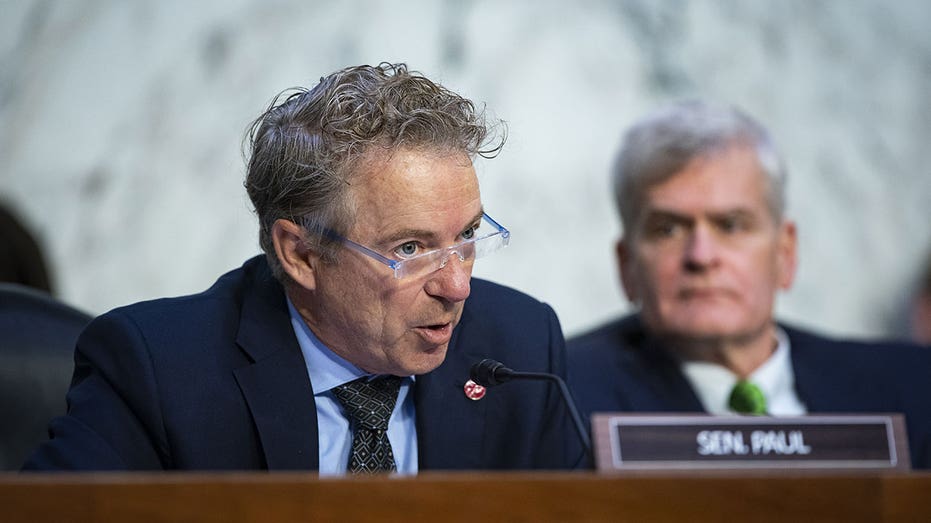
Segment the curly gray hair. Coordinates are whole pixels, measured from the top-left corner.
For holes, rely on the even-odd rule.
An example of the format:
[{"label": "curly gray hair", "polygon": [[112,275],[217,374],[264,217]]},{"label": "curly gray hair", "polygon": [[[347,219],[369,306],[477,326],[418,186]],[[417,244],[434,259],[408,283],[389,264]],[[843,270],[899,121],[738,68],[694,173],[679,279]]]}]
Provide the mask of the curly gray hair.
[{"label": "curly gray hair", "polygon": [[[260,244],[276,277],[282,279],[283,273],[271,239],[271,227],[277,219],[288,219],[304,226],[306,230],[330,230],[341,233],[350,229],[355,212],[347,193],[349,181],[362,159],[378,148],[387,152],[403,148],[416,148],[465,153],[470,157],[494,157],[505,143],[506,131],[502,121],[486,124],[484,112],[476,109],[473,103],[401,64],[382,63],[375,67],[366,65],[346,68],[321,79],[313,89],[294,88],[283,91],[250,127],[246,137],[249,149],[248,169],[244,185],[258,215],[260,227]],[[328,260],[334,259],[335,247],[328,235],[310,234],[304,239]],[[499,124],[503,131],[499,139],[492,139]]]}]

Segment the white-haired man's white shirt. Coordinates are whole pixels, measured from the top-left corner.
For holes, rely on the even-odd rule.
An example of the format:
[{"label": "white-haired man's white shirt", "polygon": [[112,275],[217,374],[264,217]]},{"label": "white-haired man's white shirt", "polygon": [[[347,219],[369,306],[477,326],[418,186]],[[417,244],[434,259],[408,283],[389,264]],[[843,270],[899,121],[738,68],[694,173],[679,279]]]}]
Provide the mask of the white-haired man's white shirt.
[{"label": "white-haired man's white shirt", "polygon": [[[786,416],[803,415],[807,413],[807,408],[796,393],[794,385],[794,373],[790,355],[791,348],[787,334],[777,326],[776,331],[776,349],[767,361],[749,376],[747,380],[758,386],[766,398],[768,414]],[[697,361],[686,361],[681,363],[681,368],[707,413],[718,415],[735,414],[729,407],[729,397],[734,386],[739,380],[738,376],[723,366],[713,363]]]}]

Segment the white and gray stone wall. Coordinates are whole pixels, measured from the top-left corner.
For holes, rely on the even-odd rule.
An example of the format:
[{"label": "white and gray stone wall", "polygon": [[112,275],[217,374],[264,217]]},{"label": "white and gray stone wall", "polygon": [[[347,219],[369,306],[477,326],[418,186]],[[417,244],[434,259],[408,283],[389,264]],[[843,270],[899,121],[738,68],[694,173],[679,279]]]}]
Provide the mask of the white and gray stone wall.
[{"label": "white and gray stone wall", "polygon": [[510,139],[500,157],[478,163],[486,210],[514,232],[510,248],[477,264],[476,274],[519,288],[553,304],[570,336],[629,309],[618,284],[611,248],[619,230],[608,187],[608,169],[625,126],[663,102],[696,96],[737,104],[769,126],[790,167],[789,212],[800,224],[800,269],[794,289],[779,298],[780,317],[834,334],[859,336],[898,335],[907,294],[931,247],[931,94],[931,3],[921,0],[572,1],[372,1],[226,0],[220,1],[0,0],[0,198],[13,203],[46,246],[61,298],[96,314],[131,301],[200,291],[257,251],[256,224],[241,184],[244,172],[240,146],[245,129],[277,92],[292,85],[311,85],[322,75],[347,65],[399,60],[486,106],[509,125]]}]

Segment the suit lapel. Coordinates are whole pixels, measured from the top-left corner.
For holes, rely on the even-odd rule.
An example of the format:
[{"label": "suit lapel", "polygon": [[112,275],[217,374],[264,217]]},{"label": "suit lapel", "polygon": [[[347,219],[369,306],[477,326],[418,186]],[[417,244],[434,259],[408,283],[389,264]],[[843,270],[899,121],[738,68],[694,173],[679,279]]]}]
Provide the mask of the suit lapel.
[{"label": "suit lapel", "polygon": [[863,398],[847,384],[850,377],[846,372],[839,372],[838,368],[845,368],[841,360],[843,355],[832,356],[828,350],[815,344],[804,336],[788,328],[783,327],[790,339],[790,351],[795,382],[795,390],[809,412],[842,412],[855,411],[869,403],[869,398]]},{"label": "suit lapel", "polygon": [[479,324],[470,325],[466,333],[466,325],[470,323],[470,314],[467,306],[462,319],[453,336],[444,363],[432,372],[417,377],[415,389],[416,421],[418,433],[419,466],[420,470],[439,469],[482,469],[482,446],[485,424],[486,410],[494,391],[489,391],[484,399],[476,401],[468,399],[464,392],[464,386],[469,377],[470,366],[484,357],[471,348],[482,346],[472,340],[484,338]]},{"label": "suit lapel", "polygon": [[660,342],[649,337],[641,326],[638,316],[634,316],[621,332],[622,339],[617,346],[632,348],[635,353],[633,360],[637,364],[631,369],[628,363],[619,358],[619,374],[627,379],[618,381],[618,386],[625,390],[624,395],[637,412],[704,412],[704,408],[690,384],[680,369],[679,363]]},{"label": "suit lapel", "polygon": [[787,330],[790,341],[790,352],[795,384],[795,389],[800,399],[809,411],[816,411],[820,409],[819,400],[817,370],[813,368],[810,355],[807,348],[803,342],[792,335],[792,332]]},{"label": "suit lapel", "polygon": [[233,372],[252,414],[269,470],[305,469],[316,470],[319,465],[317,423],[314,398],[304,359],[292,329],[283,290],[267,271],[259,271],[252,289],[245,289],[237,343],[254,362]]},{"label": "suit lapel", "polygon": [[[638,399],[638,404],[649,405],[651,410],[663,412],[704,412],[705,410],[690,383],[682,372],[678,362],[659,346],[647,348],[651,362],[642,374],[651,382],[647,390],[648,397]],[[653,368],[653,373],[647,370]]]}]

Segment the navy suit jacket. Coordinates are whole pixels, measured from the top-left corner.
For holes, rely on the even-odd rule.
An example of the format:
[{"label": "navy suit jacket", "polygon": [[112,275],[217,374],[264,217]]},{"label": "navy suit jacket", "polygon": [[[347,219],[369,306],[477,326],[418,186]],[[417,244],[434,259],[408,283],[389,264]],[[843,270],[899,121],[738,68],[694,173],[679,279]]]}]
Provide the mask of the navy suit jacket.
[{"label": "navy suit jacket", "polygon": [[[913,468],[931,468],[931,349],[902,343],[870,343],[832,340],[782,325],[789,338],[796,391],[810,413],[858,413],[899,412],[905,414]],[[568,345],[570,383],[580,409],[587,415],[596,412],[704,412],[703,407],[675,358],[646,333],[637,314],[614,321],[595,330],[569,340]]]},{"label": "navy suit jacket", "polygon": [[[318,466],[318,435],[314,397],[303,356],[292,329],[282,286],[273,278],[263,257],[257,257],[219,279],[209,290],[197,295],[144,302],[112,311],[94,320],[80,336],[75,353],[75,371],[68,397],[68,413],[50,423],[50,441],[39,447],[23,469],[135,470],[156,469],[218,470],[223,469],[316,470]],[[472,363],[491,357],[517,369],[565,374],[565,347],[558,320],[550,307],[516,291],[473,278],[471,292],[442,366],[416,379],[414,392],[420,469],[564,469],[574,467],[582,455],[557,389],[540,382],[516,382],[488,390],[483,400],[468,400],[463,389]]]}]

